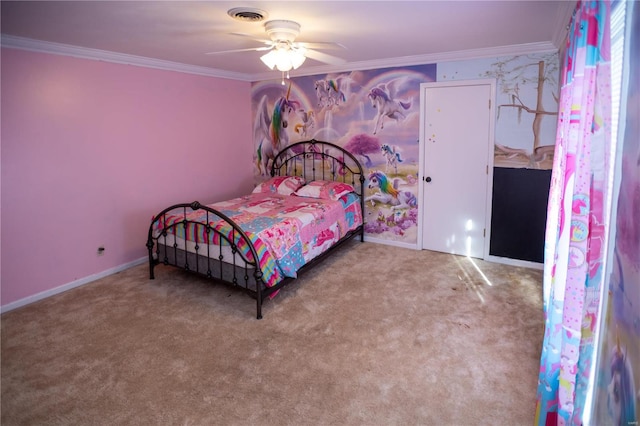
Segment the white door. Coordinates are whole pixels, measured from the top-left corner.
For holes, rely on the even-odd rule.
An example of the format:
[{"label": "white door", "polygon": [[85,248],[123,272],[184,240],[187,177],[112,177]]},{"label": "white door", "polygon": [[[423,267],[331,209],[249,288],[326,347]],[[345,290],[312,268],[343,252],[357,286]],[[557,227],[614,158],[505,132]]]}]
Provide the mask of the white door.
[{"label": "white door", "polygon": [[491,102],[495,84],[490,80],[476,80],[468,82],[427,83],[421,85],[422,117],[422,186],[422,248],[484,259],[488,234],[485,230],[490,209],[489,190],[493,161],[492,154],[493,112]]}]

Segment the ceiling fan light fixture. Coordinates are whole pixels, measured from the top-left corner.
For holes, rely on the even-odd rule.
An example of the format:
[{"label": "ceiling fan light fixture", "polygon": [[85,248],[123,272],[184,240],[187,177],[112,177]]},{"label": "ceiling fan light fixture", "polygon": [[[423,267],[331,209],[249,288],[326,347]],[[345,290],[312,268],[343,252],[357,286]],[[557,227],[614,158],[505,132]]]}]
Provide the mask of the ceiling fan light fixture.
[{"label": "ceiling fan light fixture", "polygon": [[292,68],[292,64],[290,52],[289,50],[279,49],[275,49],[277,50],[271,51],[275,53],[275,59],[276,61],[275,66],[278,70],[283,72],[288,71]]},{"label": "ceiling fan light fixture", "polygon": [[270,51],[266,54],[260,57],[260,58],[265,65],[271,69],[277,69],[280,71],[285,72],[300,67],[304,62],[306,58],[304,54],[304,51],[296,49],[277,49],[277,48]]},{"label": "ceiling fan light fixture", "polygon": [[305,53],[305,49],[301,48],[296,48],[298,49],[293,49],[289,51],[289,55],[292,67],[295,69],[299,68],[304,62],[306,59]]},{"label": "ceiling fan light fixture", "polygon": [[265,65],[269,68],[273,70],[275,68],[277,59],[276,57],[275,50],[271,50],[266,54],[262,55],[260,58]]}]

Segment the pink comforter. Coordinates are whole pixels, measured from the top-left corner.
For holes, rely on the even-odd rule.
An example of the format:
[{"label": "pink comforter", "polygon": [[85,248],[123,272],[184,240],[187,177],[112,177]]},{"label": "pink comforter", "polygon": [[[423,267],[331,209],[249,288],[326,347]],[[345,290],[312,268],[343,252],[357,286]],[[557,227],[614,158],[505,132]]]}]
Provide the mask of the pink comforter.
[{"label": "pink comforter", "polygon": [[[336,201],[324,199],[282,195],[270,193],[258,193],[208,205],[229,217],[240,226],[252,242],[257,252],[264,281],[267,286],[273,286],[284,277],[295,277],[300,267],[327,249],[350,231],[362,224],[362,215],[358,196],[351,193]],[[188,227],[176,226],[177,236],[199,243],[220,244],[213,232],[209,237],[203,232],[198,233]],[[234,239],[232,229],[225,221],[218,221],[209,214],[209,224],[230,239]],[[187,214],[189,220],[206,223],[206,213],[201,210]],[[183,214],[167,214],[164,222],[165,226],[184,220]],[[236,242],[247,258],[252,259],[250,251],[236,237]]]}]

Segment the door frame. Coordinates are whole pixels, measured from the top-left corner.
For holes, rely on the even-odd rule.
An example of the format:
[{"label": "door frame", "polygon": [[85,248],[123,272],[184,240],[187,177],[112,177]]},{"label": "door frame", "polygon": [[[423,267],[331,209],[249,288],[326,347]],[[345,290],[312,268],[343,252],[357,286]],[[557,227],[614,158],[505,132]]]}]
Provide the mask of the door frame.
[{"label": "door frame", "polygon": [[490,85],[490,100],[489,115],[490,119],[489,128],[489,145],[487,155],[487,162],[488,166],[487,175],[487,195],[485,203],[485,227],[484,252],[483,259],[487,259],[489,256],[491,232],[491,220],[493,185],[493,175],[495,144],[496,100],[496,80],[492,78],[484,79],[431,82],[420,84],[420,108],[419,141],[419,152],[418,191],[421,196],[419,198],[419,207],[417,238],[417,248],[423,250],[423,235],[424,197],[424,162],[426,134],[425,130],[426,90],[433,87],[453,87],[479,85]]}]

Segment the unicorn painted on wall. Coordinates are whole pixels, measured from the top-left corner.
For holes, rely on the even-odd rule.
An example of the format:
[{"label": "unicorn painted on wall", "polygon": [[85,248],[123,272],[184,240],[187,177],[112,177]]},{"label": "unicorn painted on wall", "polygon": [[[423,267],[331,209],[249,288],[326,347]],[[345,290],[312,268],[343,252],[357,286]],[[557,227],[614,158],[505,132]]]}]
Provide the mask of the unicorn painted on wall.
[{"label": "unicorn painted on wall", "polygon": [[386,172],[388,173],[390,167],[394,167],[395,172],[397,175],[397,168],[398,164],[404,161],[401,156],[400,150],[397,146],[393,146],[386,144],[381,144],[381,154],[385,157],[386,161]]},{"label": "unicorn painted on wall", "polygon": [[279,98],[275,101],[273,112],[269,115],[267,104],[267,95],[264,95],[259,102],[254,125],[254,141],[258,144],[256,160],[256,165],[261,175],[268,175],[270,163],[281,150],[287,146],[289,141],[287,131],[286,131],[289,124],[289,114],[295,111],[299,108],[299,102],[289,99],[291,87],[290,85],[286,95]]},{"label": "unicorn painted on wall", "polygon": [[394,210],[413,207],[417,207],[417,197],[411,192],[398,189],[399,184],[403,182],[401,179],[396,178],[391,181],[386,174],[380,171],[374,171],[368,175],[369,188],[378,188],[378,191],[374,194],[365,198],[365,202],[370,201],[373,207],[376,202],[392,205],[391,209]]},{"label": "unicorn painted on wall", "polygon": [[314,86],[316,94],[317,100],[317,107],[323,107],[328,105],[328,95],[326,89],[326,80],[316,80]]},{"label": "unicorn painted on wall", "polygon": [[299,134],[302,138],[306,138],[308,130],[315,126],[315,114],[313,110],[306,111],[303,109],[298,110],[298,114],[302,122],[295,125],[294,131]]},{"label": "unicorn painted on wall", "polygon": [[397,120],[406,118],[406,112],[411,106],[411,102],[393,99],[389,93],[385,90],[383,86],[378,86],[373,88],[369,91],[368,98],[370,99],[372,107],[376,109],[377,111],[373,133],[375,134],[384,128],[384,119],[385,117]]},{"label": "unicorn painted on wall", "polygon": [[327,79],[326,81],[329,103],[330,101],[330,105],[336,105],[346,102],[346,97],[343,91],[339,88],[340,82],[336,79]]},{"label": "unicorn painted on wall", "polygon": [[346,101],[346,97],[343,91],[340,89],[338,80],[332,79],[327,79],[323,80],[319,80],[315,81],[315,89],[319,107],[324,107],[336,105]]}]

